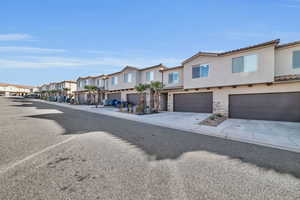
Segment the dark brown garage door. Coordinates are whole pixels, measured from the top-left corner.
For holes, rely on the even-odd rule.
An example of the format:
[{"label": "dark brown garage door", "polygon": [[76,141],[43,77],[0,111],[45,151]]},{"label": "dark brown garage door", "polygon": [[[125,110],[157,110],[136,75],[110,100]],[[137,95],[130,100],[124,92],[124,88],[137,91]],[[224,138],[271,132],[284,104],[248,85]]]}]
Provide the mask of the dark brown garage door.
[{"label": "dark brown garage door", "polygon": [[232,118],[251,119],[264,120],[287,121],[296,122],[300,122],[300,92],[296,92],[292,93],[279,93],[257,94],[235,95],[230,95],[229,100],[229,116]]},{"label": "dark brown garage door", "polygon": [[112,94],[108,94],[108,100],[117,100],[121,101],[121,93],[110,93]]},{"label": "dark brown garage door", "polygon": [[131,104],[138,105],[139,103],[139,95],[137,94],[127,94],[127,102]]},{"label": "dark brown garage door", "polygon": [[207,92],[209,93],[192,93],[178,94],[174,94],[174,111],[177,112],[191,112],[208,113],[212,113],[212,110],[213,96],[211,92]]}]

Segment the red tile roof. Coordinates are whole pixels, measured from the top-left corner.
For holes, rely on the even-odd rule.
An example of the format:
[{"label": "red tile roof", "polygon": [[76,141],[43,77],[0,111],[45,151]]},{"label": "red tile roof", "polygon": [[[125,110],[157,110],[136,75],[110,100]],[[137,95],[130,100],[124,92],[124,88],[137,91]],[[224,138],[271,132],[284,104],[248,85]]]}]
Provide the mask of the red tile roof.
[{"label": "red tile roof", "polygon": [[280,39],[275,39],[277,40],[273,40],[266,42],[254,45],[242,48],[237,49],[224,52],[219,53],[203,52],[199,52],[191,57],[183,61],[182,64],[184,64],[191,61],[192,60],[200,56],[213,56],[211,57],[223,56],[234,53],[242,52],[243,51],[250,50],[256,48],[272,45],[278,45],[280,41]]},{"label": "red tile roof", "polygon": [[275,81],[287,81],[296,80],[300,80],[300,74],[294,74],[292,75],[287,75],[277,76],[275,77]]}]

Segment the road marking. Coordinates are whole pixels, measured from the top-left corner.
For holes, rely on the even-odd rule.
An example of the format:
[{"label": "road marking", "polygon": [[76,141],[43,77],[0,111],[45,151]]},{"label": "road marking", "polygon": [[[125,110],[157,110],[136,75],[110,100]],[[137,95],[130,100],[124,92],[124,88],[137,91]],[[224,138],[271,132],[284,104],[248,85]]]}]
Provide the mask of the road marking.
[{"label": "road marking", "polygon": [[49,146],[42,150],[26,157],[25,158],[14,163],[6,168],[0,170],[0,175],[5,173],[14,168],[35,157],[57,147],[61,145],[69,142],[73,140],[78,137],[79,137],[78,135],[76,136],[72,136],[67,139],[60,142],[56,144]]}]

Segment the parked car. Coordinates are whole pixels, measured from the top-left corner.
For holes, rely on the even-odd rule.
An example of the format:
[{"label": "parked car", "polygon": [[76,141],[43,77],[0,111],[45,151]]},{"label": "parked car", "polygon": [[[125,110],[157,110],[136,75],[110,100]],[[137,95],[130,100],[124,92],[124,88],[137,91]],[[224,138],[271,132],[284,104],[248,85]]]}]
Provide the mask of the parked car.
[{"label": "parked car", "polygon": [[28,94],[30,95],[25,95],[24,98],[29,98],[38,99],[41,97],[39,95],[35,94]]}]

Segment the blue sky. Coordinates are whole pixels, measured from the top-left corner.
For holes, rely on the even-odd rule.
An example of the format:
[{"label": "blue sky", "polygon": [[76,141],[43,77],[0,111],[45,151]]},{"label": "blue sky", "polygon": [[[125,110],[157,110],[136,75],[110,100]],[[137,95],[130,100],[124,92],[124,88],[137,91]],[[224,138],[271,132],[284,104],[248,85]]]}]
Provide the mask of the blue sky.
[{"label": "blue sky", "polygon": [[200,51],[223,51],[242,47],[279,38],[283,43],[300,40],[300,0],[163,0],[159,1],[127,0],[28,0],[24,1],[10,0],[2,0],[0,8],[0,81],[18,84],[37,85],[53,81],[77,79],[78,76],[93,75],[118,71],[126,65],[132,65],[138,67],[144,67],[162,63],[170,67],[178,65],[185,59]]}]

